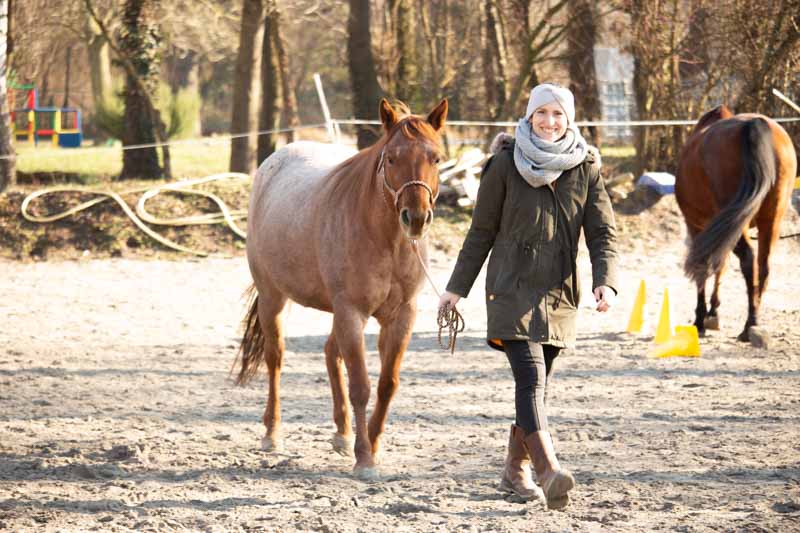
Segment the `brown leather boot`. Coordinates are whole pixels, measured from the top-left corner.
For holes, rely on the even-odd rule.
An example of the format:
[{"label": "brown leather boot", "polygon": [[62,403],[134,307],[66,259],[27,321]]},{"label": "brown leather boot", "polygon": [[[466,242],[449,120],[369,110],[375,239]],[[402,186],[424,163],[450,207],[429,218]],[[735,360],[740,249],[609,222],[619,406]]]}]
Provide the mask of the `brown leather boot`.
[{"label": "brown leather boot", "polygon": [[545,501],[543,490],[533,482],[528,452],[525,446],[523,430],[512,423],[510,431],[507,455],[499,489],[502,491],[515,494],[524,501],[538,500]]},{"label": "brown leather boot", "polygon": [[524,441],[533,463],[538,484],[542,487],[549,509],[562,509],[568,505],[569,501],[568,492],[575,487],[575,480],[569,471],[561,468],[555,453],[551,435],[545,431],[537,431],[525,437]]}]

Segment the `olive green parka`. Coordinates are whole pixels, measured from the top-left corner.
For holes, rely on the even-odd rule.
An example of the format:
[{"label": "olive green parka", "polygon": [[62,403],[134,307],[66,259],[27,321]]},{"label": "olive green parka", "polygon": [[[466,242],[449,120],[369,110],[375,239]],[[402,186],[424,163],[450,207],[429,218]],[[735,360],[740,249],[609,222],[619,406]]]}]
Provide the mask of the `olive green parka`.
[{"label": "olive green parka", "polygon": [[494,154],[484,166],[472,221],[447,287],[448,291],[463,297],[467,296],[490,250],[491,254],[486,277],[487,339],[490,346],[502,350],[502,340],[525,340],[562,347],[573,347],[576,335],[575,323],[580,294],[576,262],[580,232],[584,232],[592,266],[593,289],[606,284],[616,292],[616,234],[613,210],[600,173],[599,161],[590,153],[582,164],[565,171],[551,184],[536,188],[529,185],[517,171],[513,156],[514,144],[513,137],[505,135]]}]

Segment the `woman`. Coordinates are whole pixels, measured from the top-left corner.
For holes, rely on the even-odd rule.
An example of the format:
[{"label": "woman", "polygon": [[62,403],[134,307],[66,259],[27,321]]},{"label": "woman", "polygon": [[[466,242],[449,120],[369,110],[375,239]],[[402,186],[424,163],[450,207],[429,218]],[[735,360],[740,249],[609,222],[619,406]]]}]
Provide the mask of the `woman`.
[{"label": "woman", "polygon": [[[570,472],[560,467],[549,431],[545,409],[546,386],[559,350],[574,344],[576,311],[579,301],[579,281],[576,269],[577,243],[583,229],[592,264],[593,291],[600,313],[609,310],[616,292],[616,234],[612,207],[599,172],[599,156],[590,149],[574,124],[574,97],[568,89],[547,83],[536,86],[531,92],[525,116],[518,122],[515,138],[503,133],[491,144],[494,155],[484,167],[472,222],[439,307],[455,306],[461,297],[467,296],[490,250],[486,289],[489,346],[506,352],[515,381],[516,422],[511,428],[507,455],[500,488],[526,499],[545,499],[551,509],[565,508],[575,482]],[[533,483],[529,466],[531,460],[539,487]]]}]

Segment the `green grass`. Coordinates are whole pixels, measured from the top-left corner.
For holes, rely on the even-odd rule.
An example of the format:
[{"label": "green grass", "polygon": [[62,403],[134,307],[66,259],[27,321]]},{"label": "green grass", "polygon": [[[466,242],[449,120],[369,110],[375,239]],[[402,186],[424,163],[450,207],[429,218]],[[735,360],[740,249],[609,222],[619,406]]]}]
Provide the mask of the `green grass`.
[{"label": "green grass", "polygon": [[[43,143],[38,148],[22,143],[18,143],[15,147],[17,151],[17,170],[24,173],[49,172],[75,174],[86,178],[84,182],[89,183],[119,175],[122,168],[122,150],[120,146],[104,147],[87,147],[79,149],[54,148]],[[206,138],[202,140],[176,144],[170,147],[170,151],[173,179],[194,178],[227,171],[230,157],[230,140],[224,139]]]}]

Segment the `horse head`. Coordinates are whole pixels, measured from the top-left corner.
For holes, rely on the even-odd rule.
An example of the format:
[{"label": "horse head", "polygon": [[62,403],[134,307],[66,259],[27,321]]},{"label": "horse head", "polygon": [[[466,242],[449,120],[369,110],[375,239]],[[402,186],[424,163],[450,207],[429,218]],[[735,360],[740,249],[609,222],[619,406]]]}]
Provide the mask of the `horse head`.
[{"label": "horse head", "polygon": [[433,211],[439,191],[439,176],[438,165],[442,157],[440,133],[445,123],[448,107],[447,99],[442,100],[425,118],[412,115],[401,117],[386,100],[382,99],[380,106],[380,117],[386,131],[387,139],[380,156],[378,167],[379,177],[387,194],[384,198],[392,198],[402,232],[410,239],[415,240],[424,236],[433,219]]}]

